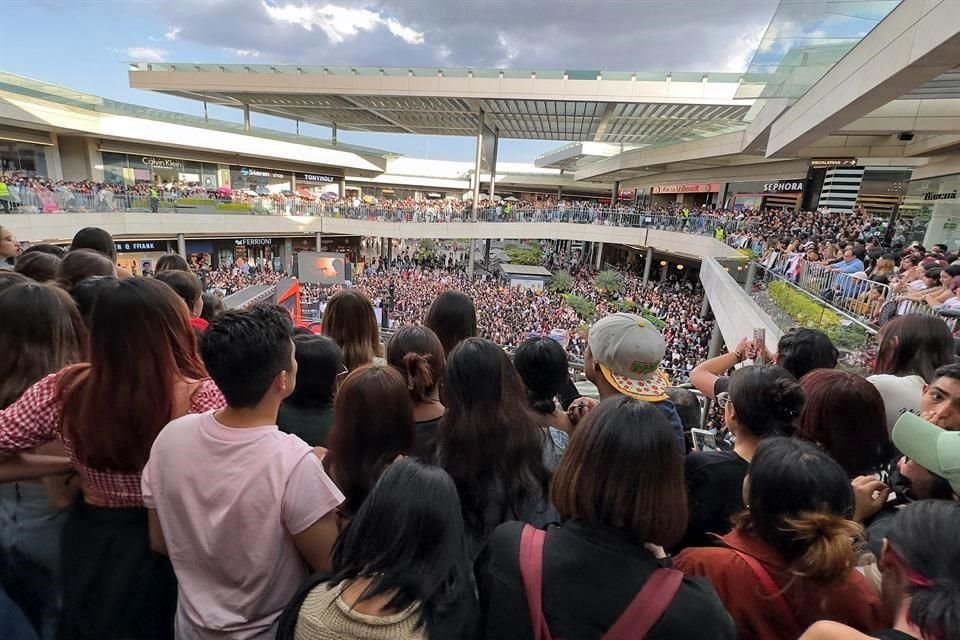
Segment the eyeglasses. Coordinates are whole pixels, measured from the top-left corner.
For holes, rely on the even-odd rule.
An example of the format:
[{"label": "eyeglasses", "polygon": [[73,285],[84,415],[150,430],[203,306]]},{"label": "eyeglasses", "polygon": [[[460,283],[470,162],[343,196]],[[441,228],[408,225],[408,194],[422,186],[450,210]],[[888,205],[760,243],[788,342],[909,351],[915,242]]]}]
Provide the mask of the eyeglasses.
[{"label": "eyeglasses", "polygon": [[730,401],[730,396],[728,392],[722,392],[716,395],[716,401],[719,408],[723,409],[727,406]]}]

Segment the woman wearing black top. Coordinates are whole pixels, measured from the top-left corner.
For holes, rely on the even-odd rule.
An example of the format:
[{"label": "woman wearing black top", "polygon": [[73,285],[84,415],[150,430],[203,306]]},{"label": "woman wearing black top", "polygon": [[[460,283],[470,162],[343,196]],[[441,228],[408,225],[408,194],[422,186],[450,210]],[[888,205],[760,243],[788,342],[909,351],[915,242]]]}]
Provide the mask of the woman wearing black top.
[{"label": "woman wearing black top", "polygon": [[[647,403],[622,396],[601,402],[578,428],[550,486],[553,500],[564,523],[547,529],[543,553],[542,611],[552,637],[600,640],[618,620],[657,569],[665,565],[659,546],[670,546],[681,536],[686,524],[682,464],[672,429],[658,409]],[[529,640],[535,638],[519,563],[519,553],[523,523],[511,522],[498,527],[477,562],[477,578],[480,597],[481,621],[476,638],[494,640]],[[646,636],[648,640],[695,638],[702,640],[735,638],[734,626],[712,587],[704,581],[686,578]]]},{"label": "woman wearing black top", "polygon": [[710,533],[727,534],[732,528],[731,517],[743,510],[742,485],[751,459],[761,440],[774,435],[793,435],[793,421],[799,417],[805,401],[804,392],[795,378],[783,368],[770,365],[757,365],[740,368],[730,376],[729,392],[718,394],[717,400],[724,413],[726,425],[737,440],[733,451],[694,451],[686,457],[685,468],[690,510],[689,525],[678,547],[707,546],[711,543]]},{"label": "woman wearing black top", "polygon": [[386,354],[388,363],[403,375],[412,401],[416,431],[413,454],[428,460],[432,457],[437,428],[446,410],[439,397],[439,385],[445,370],[445,356],[443,347],[435,333],[425,326],[407,325],[398,330],[389,341]]}]

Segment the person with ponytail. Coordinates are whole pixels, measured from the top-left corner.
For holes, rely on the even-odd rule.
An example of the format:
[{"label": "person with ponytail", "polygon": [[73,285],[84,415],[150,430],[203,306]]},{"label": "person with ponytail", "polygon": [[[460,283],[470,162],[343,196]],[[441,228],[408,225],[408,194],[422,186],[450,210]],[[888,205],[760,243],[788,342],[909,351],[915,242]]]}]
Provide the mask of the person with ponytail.
[{"label": "person with ponytail", "polygon": [[519,346],[515,352],[513,362],[526,387],[528,403],[531,409],[544,420],[544,425],[554,427],[570,435],[573,431],[572,423],[566,412],[557,405],[557,398],[568,384],[569,376],[567,355],[562,346],[556,341],[547,337],[536,336],[528,339]]},{"label": "person with ponytail", "polygon": [[437,335],[428,327],[416,325],[408,325],[399,329],[390,340],[386,348],[388,364],[397,369],[405,379],[412,402],[415,425],[415,443],[413,454],[424,459],[431,459],[434,449],[434,441],[438,425],[446,410],[439,397],[439,385],[445,370],[445,356],[444,349]]},{"label": "person with ponytail", "polygon": [[857,542],[863,531],[852,519],[855,499],[846,473],[840,465],[813,444],[790,438],[774,437],[761,443],[753,456],[743,488],[746,510],[737,518],[735,531],[718,538],[719,546],[686,549],[675,558],[675,566],[688,575],[709,578],[733,618],[739,640],[793,640],[814,622],[824,619],[839,621],[866,633],[883,627],[884,616],[880,599],[864,576],[856,570]]},{"label": "person with ponytail", "polygon": [[781,367],[769,365],[754,365],[740,368],[730,376],[729,391],[718,393],[716,400],[724,415],[726,426],[736,439],[733,451],[694,451],[685,458],[685,469],[690,507],[690,517],[687,531],[678,548],[710,544],[710,534],[725,534],[731,530],[732,517],[743,509],[742,484],[754,452],[764,438],[781,435],[788,436],[793,435],[795,421],[800,417],[805,401],[805,394],[794,376]]},{"label": "person with ponytail", "polygon": [[960,503],[942,500],[925,500],[910,504],[900,510],[894,518],[888,537],[884,539],[879,563],[883,572],[882,599],[894,614],[892,628],[867,635],[845,625],[830,621],[821,621],[812,626],[799,640],[868,640],[873,637],[888,640],[960,640],[960,545],[956,545],[956,533],[960,528]]}]

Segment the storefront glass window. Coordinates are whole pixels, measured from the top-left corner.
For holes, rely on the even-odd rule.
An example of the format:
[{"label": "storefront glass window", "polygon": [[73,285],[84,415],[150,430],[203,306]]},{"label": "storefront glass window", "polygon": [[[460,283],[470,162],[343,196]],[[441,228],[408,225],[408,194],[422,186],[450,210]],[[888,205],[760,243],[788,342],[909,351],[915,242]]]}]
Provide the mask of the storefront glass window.
[{"label": "storefront glass window", "polygon": [[0,142],[0,171],[14,171],[34,175],[47,175],[47,168],[45,158],[45,150],[43,146],[26,143],[10,142]]}]

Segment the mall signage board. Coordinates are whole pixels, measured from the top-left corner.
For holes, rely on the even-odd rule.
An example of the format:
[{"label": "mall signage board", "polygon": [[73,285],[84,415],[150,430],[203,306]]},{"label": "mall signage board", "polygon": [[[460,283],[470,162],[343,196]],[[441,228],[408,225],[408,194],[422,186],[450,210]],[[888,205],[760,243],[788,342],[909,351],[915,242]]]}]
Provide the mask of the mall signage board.
[{"label": "mall signage board", "polygon": [[804,180],[780,180],[782,181],[771,182],[763,184],[763,193],[785,193],[802,192],[804,189]]},{"label": "mall signage board", "polygon": [[273,244],[273,239],[269,238],[240,238],[233,241],[235,246],[269,246]]},{"label": "mall signage board", "polygon": [[926,192],[922,194],[924,201],[954,200],[958,199],[958,192],[956,189],[951,192],[943,192],[939,193],[933,192]]},{"label": "mall signage board", "polygon": [[694,193],[704,193],[719,192],[721,188],[721,183],[697,183],[693,184],[669,184],[652,186],[651,194],[671,194]]},{"label": "mall signage board", "polygon": [[810,162],[810,167],[815,169],[822,168],[849,168],[856,167],[858,163],[857,158],[812,158]]},{"label": "mall signage board", "polygon": [[141,163],[144,165],[160,169],[184,169],[184,162],[180,160],[150,156],[141,156]]},{"label": "mall signage board", "polygon": [[163,252],[167,250],[166,241],[160,240],[139,240],[135,241],[123,241],[115,242],[116,253],[154,252]]},{"label": "mall signage board", "polygon": [[297,173],[295,177],[299,181],[317,183],[335,183],[339,177],[330,175],[306,173]]},{"label": "mall signage board", "polygon": [[289,177],[288,174],[274,170],[262,169],[243,166],[239,167],[240,176],[251,176],[276,179],[284,179]]}]

